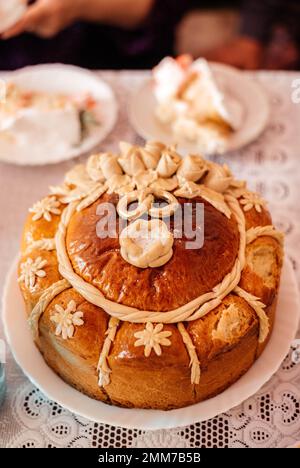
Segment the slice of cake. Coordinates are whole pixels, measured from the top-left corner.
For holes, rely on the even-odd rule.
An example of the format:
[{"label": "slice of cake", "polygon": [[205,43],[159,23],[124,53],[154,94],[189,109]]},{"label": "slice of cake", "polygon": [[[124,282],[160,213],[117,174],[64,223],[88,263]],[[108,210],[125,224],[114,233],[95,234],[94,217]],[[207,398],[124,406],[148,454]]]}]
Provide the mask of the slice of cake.
[{"label": "slice of cake", "polygon": [[207,61],[203,59],[199,59],[193,62],[191,56],[185,55],[177,58],[166,57],[153,69],[154,87],[154,93],[157,101],[156,116],[163,124],[169,124],[176,142],[181,143],[185,141],[196,143],[200,151],[207,153],[221,152],[226,149],[228,137],[238,126],[238,120],[230,110],[230,106],[222,92],[215,76]]}]

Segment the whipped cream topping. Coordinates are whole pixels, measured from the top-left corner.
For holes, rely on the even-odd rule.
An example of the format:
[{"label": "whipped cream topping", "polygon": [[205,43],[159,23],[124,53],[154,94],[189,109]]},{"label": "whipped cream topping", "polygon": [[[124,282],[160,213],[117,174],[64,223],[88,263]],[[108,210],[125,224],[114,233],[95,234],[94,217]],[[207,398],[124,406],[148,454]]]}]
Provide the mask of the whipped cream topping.
[{"label": "whipped cream topping", "polygon": [[170,57],[165,57],[153,70],[153,76],[155,85],[154,88],[155,97],[159,102],[164,101],[170,100],[175,97],[180,87],[184,82],[186,77],[186,71],[179,65],[177,61]]},{"label": "whipped cream topping", "polygon": [[195,107],[199,115],[203,115],[203,119],[207,115],[208,109],[212,114],[215,112],[232,128],[236,127],[235,123],[229,111],[226,107],[224,96],[208,63],[205,59],[200,58],[191,63],[190,72],[196,74],[196,77],[189,88],[187,88],[186,93],[187,100],[195,100]]},{"label": "whipped cream topping", "polygon": [[20,151],[25,159],[29,155],[32,160],[39,160],[41,153],[48,155],[55,153],[59,154],[63,154],[81,143],[81,131],[80,122],[77,109],[71,106],[64,109],[59,109],[43,110],[31,108],[22,109],[15,115],[5,117],[0,113],[1,128],[0,126],[0,152],[5,155],[9,152],[12,153],[12,157],[16,159],[14,154]]},{"label": "whipped cream topping", "polygon": [[163,124],[169,124],[175,138],[178,142],[186,140],[192,142],[197,142],[199,148],[206,152],[222,151],[226,148],[228,136],[232,130],[237,130],[240,124],[240,115],[221,91],[222,85],[215,76],[207,61],[200,58],[193,62],[192,58],[188,56],[181,56],[176,59],[169,57],[163,59],[153,70],[154,94],[157,101],[156,116]]},{"label": "whipped cream topping", "polygon": [[[88,115],[93,116],[93,110],[89,107],[87,97],[67,95],[56,93],[50,93],[20,87],[12,81],[6,84],[6,99],[2,103],[0,109],[0,153],[13,160],[17,161],[22,159],[39,162],[42,154],[49,158],[54,155],[59,157],[71,151],[83,141],[90,129],[91,122],[84,118]],[[0,30],[1,26],[1,2],[0,4]],[[10,5],[11,1],[6,3]],[[93,122],[96,123],[96,117]]]}]

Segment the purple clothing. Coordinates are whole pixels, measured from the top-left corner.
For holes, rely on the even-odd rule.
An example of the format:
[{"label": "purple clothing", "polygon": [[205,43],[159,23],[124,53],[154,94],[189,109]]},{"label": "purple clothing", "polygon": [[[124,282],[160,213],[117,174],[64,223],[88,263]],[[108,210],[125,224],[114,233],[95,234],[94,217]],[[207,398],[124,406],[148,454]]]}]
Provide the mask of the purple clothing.
[{"label": "purple clothing", "polygon": [[52,39],[42,39],[30,34],[24,34],[20,36],[6,41],[0,39],[0,69],[14,69],[33,64],[56,62],[69,63],[90,68],[148,68],[153,66],[164,56],[173,53],[174,35],[175,26],[189,5],[189,0],[155,0],[151,11],[143,23],[136,30],[130,30],[97,24],[85,23],[77,23],[63,31]]},{"label": "purple clothing", "polygon": [[265,42],[269,39],[272,32],[272,26],[280,24],[284,24],[287,28],[290,34],[296,41],[300,42],[300,31],[299,27],[300,19],[300,4],[299,0],[244,0],[243,5],[242,28],[242,33],[259,40]]}]

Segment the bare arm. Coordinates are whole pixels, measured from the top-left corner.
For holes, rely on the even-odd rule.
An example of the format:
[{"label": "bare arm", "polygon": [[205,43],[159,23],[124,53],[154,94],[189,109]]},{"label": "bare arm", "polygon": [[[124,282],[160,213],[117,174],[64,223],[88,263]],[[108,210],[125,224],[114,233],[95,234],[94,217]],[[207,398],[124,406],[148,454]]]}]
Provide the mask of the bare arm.
[{"label": "bare arm", "polygon": [[139,25],[146,17],[151,10],[154,0],[39,0],[28,8],[26,13],[20,21],[2,35],[2,38],[7,39],[25,32],[31,32],[43,37],[52,37],[76,21],[89,21],[102,23],[130,29]]}]

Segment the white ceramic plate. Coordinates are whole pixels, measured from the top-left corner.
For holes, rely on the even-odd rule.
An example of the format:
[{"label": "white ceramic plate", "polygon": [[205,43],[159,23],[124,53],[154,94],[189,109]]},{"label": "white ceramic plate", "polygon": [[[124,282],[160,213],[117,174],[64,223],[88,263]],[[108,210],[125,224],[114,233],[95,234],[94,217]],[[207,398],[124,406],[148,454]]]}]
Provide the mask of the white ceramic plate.
[{"label": "white ceramic plate", "polygon": [[[255,140],[264,130],[268,121],[269,115],[269,107],[268,100],[260,85],[240,71],[228,66],[215,63],[210,64],[219,86],[228,101],[232,107],[239,115],[241,122],[239,129],[232,134],[229,139],[226,151],[230,151],[237,150]],[[155,110],[157,105],[153,90],[153,82],[149,78],[133,95],[129,107],[129,114],[131,122],[138,134],[147,140],[152,139],[161,141],[167,144],[174,144],[174,137],[169,125],[164,125],[155,117]],[[184,153],[189,152],[193,153],[198,151],[197,145],[189,142],[184,143],[180,142],[178,146],[180,151]]]},{"label": "white ceramic plate", "polygon": [[32,158],[29,154],[26,158],[21,154],[15,154],[16,152],[0,154],[0,160],[7,162],[23,165],[40,165],[56,163],[73,158],[90,151],[100,143],[108,134],[113,128],[116,122],[118,112],[116,99],[112,90],[104,81],[91,72],[74,66],[58,64],[45,64],[26,68],[10,73],[1,73],[0,78],[15,83],[24,89],[56,93],[72,94],[81,93],[90,93],[97,102],[95,110],[96,117],[101,125],[92,127],[88,136],[84,138],[81,144],[71,149],[67,153],[54,151],[49,154],[45,154],[41,153],[39,157]]},{"label": "white ceramic plate", "polygon": [[206,420],[226,411],[239,404],[258,391],[261,387],[276,371],[287,354],[297,329],[300,309],[297,284],[290,262],[285,261],[283,272],[275,323],[272,335],[265,350],[249,371],[227,390],[213,398],[185,408],[168,411],[129,409],[125,409],[104,404],[88,397],[63,382],[46,364],[34,344],[25,319],[25,308],[17,282],[16,262],[8,275],[3,300],[3,318],[5,333],[16,361],[28,377],[46,396],[55,401],[65,408],[71,411],[96,422],[129,428],[136,428],[144,430],[152,430],[182,426]]}]

